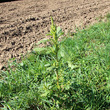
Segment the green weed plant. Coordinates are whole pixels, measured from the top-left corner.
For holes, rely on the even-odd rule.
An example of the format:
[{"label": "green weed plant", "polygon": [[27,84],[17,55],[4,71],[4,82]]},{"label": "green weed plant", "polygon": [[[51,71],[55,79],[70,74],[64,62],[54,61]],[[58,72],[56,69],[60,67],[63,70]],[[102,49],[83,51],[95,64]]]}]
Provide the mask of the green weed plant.
[{"label": "green weed plant", "polygon": [[50,64],[48,64],[44,65],[48,67],[49,66],[51,67],[47,68],[47,70],[53,70],[54,68],[57,80],[57,88],[59,89],[60,88],[59,81],[59,65],[60,61],[58,60],[60,60],[58,56],[58,54],[60,47],[60,42],[58,41],[59,37],[60,37],[64,34],[63,33],[60,27],[56,27],[56,26],[53,21],[53,18],[51,18],[51,24],[52,22],[51,27],[51,29],[49,34],[47,34],[51,36],[51,38],[46,40],[47,39],[43,40],[42,39],[39,43],[38,41],[38,44],[47,42],[48,41],[50,45],[50,47],[46,48],[40,48],[38,49],[37,47],[37,50],[35,47],[34,52],[36,50],[36,52],[39,52],[40,50],[40,52],[44,50],[47,50],[44,52],[49,53],[51,53],[53,57],[54,62],[53,65],[50,66]]}]

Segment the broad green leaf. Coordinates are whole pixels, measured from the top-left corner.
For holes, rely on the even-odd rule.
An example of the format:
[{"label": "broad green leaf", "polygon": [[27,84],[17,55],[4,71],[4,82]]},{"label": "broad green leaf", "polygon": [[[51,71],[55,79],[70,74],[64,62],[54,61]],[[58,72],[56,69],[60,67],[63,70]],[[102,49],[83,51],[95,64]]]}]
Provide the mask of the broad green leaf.
[{"label": "broad green leaf", "polygon": [[61,58],[62,57],[66,56],[65,55],[64,51],[60,51]]},{"label": "broad green leaf", "polygon": [[64,34],[62,31],[62,30],[59,26],[57,29],[57,37],[59,37]]},{"label": "broad green leaf", "polygon": [[44,39],[40,40],[37,44],[38,45],[42,43],[45,43],[49,41],[49,39]]},{"label": "broad green leaf", "polygon": [[48,33],[50,34],[45,34],[48,36],[52,36],[54,34]]},{"label": "broad green leaf", "polygon": [[20,62],[20,66],[24,66],[24,65],[23,61],[21,64]]},{"label": "broad green leaf", "polygon": [[49,91],[45,91],[42,95],[41,93],[41,97],[47,97],[47,96],[49,93]]},{"label": "broad green leaf", "polygon": [[47,49],[46,53],[44,54],[48,54],[47,55],[52,53],[51,50]]},{"label": "broad green leaf", "polygon": [[58,34],[62,31],[60,27],[57,27],[57,34]]},{"label": "broad green leaf", "polygon": [[64,46],[61,46],[60,49],[60,53],[61,57],[63,57],[66,61],[70,61],[70,57]]},{"label": "broad green leaf", "polygon": [[77,65],[73,65],[71,61],[67,61],[68,65],[71,69],[75,69],[79,67]]},{"label": "broad green leaf", "polygon": [[51,66],[49,63],[44,65],[46,66],[44,67],[48,67]]},{"label": "broad green leaf", "polygon": [[49,68],[48,66],[47,71],[51,71],[56,67],[52,66],[50,67]]},{"label": "broad green leaf", "polygon": [[47,51],[47,48],[34,48],[33,51],[41,54],[44,53],[48,52]]}]

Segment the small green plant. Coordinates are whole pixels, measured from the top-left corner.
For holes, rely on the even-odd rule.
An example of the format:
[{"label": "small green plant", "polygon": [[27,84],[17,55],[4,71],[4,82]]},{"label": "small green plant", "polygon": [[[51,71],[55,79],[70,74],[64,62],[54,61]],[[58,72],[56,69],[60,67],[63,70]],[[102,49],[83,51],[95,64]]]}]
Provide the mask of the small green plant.
[{"label": "small green plant", "polygon": [[52,53],[53,53],[55,57],[54,56],[55,62],[55,69],[57,80],[57,87],[60,88],[59,83],[59,61],[58,54],[59,50],[60,46],[59,48],[59,43],[58,38],[63,35],[63,33],[60,27],[57,28],[53,21],[53,18],[51,18],[51,23],[52,23],[50,32],[51,33],[47,34],[53,37],[49,40],[52,41],[50,43],[54,45],[50,48]]},{"label": "small green plant", "polygon": [[[52,46],[47,48],[49,49],[45,48],[41,48],[37,49],[39,48],[33,50],[36,50],[38,52],[44,51],[44,49],[46,53],[52,53],[54,61],[54,65],[50,68],[53,69],[54,69],[56,74],[57,81],[57,85],[58,89],[60,89],[59,80],[59,61],[60,59],[58,57],[58,53],[60,48],[60,44],[59,39],[64,33],[62,32],[61,28],[56,26],[54,23],[52,16],[51,19],[51,26],[50,33],[46,35],[50,35],[52,37],[49,39],[41,40],[38,44],[47,42],[47,40],[50,44]],[[51,64],[46,64],[49,65]],[[51,67],[47,68],[48,69]]]}]

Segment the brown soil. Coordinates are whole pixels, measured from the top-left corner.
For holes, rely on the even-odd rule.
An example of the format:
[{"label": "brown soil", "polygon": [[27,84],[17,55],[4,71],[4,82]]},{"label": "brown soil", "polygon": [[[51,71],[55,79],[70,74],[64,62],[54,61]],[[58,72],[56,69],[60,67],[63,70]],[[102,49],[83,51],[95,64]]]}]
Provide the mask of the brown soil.
[{"label": "brown soil", "polygon": [[66,33],[69,30],[73,31],[76,25],[77,26],[84,26],[88,24],[93,23],[96,21],[96,17],[103,16],[107,13],[110,12],[110,0],[19,0],[21,1],[16,1],[0,3],[0,69],[3,69],[3,66],[9,59],[14,57],[19,59],[22,53],[24,55],[27,51],[32,49],[34,44],[38,41],[47,36],[44,35],[49,32],[50,25],[50,17],[52,16],[54,19],[56,24],[63,28],[64,29]]}]

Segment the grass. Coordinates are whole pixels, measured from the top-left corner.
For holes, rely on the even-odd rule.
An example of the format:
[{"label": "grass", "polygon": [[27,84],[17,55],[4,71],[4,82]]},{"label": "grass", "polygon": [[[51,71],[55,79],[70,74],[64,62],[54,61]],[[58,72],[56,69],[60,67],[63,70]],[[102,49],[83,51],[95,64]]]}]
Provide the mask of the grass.
[{"label": "grass", "polygon": [[[36,49],[25,57],[21,62],[22,63],[17,63],[16,60],[10,64],[6,71],[2,71],[0,75],[0,103],[1,109],[8,110],[109,110],[110,108],[110,51],[110,21],[105,22],[101,22],[82,30],[77,30],[76,34],[72,37],[63,37],[62,41],[59,42],[59,50],[57,51],[58,59],[57,61],[58,65],[56,65],[55,56],[52,52],[48,52],[44,51],[45,49],[35,51]],[[58,71],[58,75],[59,79],[57,79],[56,71]],[[53,46],[51,48],[55,49]],[[45,48],[50,48],[49,46]],[[60,87],[59,89],[58,84]]]}]

